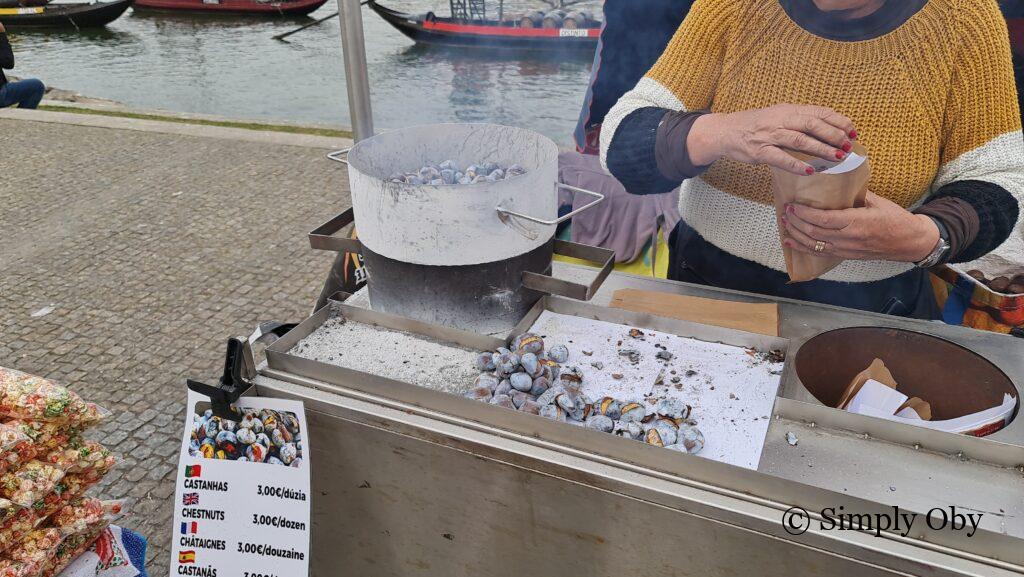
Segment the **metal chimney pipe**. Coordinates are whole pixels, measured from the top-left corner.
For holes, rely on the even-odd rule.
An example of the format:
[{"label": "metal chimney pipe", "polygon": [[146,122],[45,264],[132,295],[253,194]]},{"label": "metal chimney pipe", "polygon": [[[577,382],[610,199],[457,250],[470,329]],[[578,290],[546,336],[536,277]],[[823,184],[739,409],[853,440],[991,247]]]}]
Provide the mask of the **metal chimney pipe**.
[{"label": "metal chimney pipe", "polygon": [[355,142],[357,142],[373,135],[373,123],[363,26],[360,0],[338,0],[345,71],[350,113]]},{"label": "metal chimney pipe", "polygon": [[[338,0],[338,6],[347,91],[354,141],[358,142],[374,134],[363,26],[360,0]],[[340,289],[343,284],[345,253],[339,253],[335,258],[314,307],[314,311],[324,306],[328,298]]]}]

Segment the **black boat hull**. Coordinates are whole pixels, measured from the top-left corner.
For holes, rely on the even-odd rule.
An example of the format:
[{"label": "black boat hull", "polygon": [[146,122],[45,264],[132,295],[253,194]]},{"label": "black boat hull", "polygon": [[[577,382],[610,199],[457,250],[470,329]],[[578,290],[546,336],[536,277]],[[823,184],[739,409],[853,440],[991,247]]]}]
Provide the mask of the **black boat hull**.
[{"label": "black boat hull", "polygon": [[110,2],[99,2],[88,4],[51,4],[36,8],[27,8],[16,14],[6,14],[0,11],[0,22],[8,29],[37,28],[81,28],[102,27],[120,17],[132,4],[134,0],[115,0]]}]

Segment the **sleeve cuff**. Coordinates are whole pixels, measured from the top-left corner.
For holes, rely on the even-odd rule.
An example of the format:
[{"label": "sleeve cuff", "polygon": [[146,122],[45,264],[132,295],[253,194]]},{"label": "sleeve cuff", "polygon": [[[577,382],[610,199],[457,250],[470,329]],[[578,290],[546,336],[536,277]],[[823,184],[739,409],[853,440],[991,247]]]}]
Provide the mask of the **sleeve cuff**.
[{"label": "sleeve cuff", "polygon": [[707,112],[701,111],[695,112],[670,112],[665,115],[657,130],[655,150],[658,168],[662,175],[672,180],[683,181],[698,176],[707,170],[710,165],[697,166],[692,161],[687,146],[688,135],[695,121]]},{"label": "sleeve cuff", "polygon": [[996,249],[1010,236],[1017,225],[1020,209],[1017,199],[1001,186],[986,181],[966,180],[953,182],[940,188],[928,201],[914,212],[940,219],[950,232],[952,249],[948,261],[957,263],[973,261]]}]

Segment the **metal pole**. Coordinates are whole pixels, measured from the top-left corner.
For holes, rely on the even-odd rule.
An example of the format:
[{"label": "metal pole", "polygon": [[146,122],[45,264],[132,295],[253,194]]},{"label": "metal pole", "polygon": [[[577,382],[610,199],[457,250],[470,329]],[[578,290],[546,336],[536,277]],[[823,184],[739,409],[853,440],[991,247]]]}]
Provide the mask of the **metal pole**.
[{"label": "metal pole", "polygon": [[360,0],[338,0],[347,89],[352,126],[356,142],[373,135],[373,124],[363,27]]},{"label": "metal pole", "polygon": [[[357,142],[373,135],[373,122],[360,0],[338,0],[339,15],[348,99],[354,139]],[[341,252],[336,256],[313,309],[317,310],[327,303],[327,299],[342,287],[345,263],[345,253]]]}]

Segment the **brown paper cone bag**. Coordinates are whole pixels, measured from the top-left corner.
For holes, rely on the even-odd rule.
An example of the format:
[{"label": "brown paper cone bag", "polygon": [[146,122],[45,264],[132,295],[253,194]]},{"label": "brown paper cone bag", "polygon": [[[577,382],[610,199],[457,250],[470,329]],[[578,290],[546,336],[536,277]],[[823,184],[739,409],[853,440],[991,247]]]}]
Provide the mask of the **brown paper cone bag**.
[{"label": "brown paper cone bag", "polygon": [[835,408],[845,409],[851,400],[860,390],[868,380],[874,380],[893,389],[897,389],[897,383],[894,377],[881,359],[876,358],[866,369],[856,375],[845,390]]},{"label": "brown paper cone bag", "polygon": [[[800,204],[820,209],[844,209],[864,206],[870,172],[866,149],[858,143],[854,143],[852,152],[864,157],[864,162],[854,170],[839,174],[816,173],[810,176],[795,175],[772,167],[772,187],[781,243],[788,237],[781,220],[787,203]],[[814,255],[791,250],[783,245],[787,269],[791,282],[802,282],[816,279],[838,266],[844,259],[826,255]],[[801,153],[791,152],[793,156],[810,163],[818,168],[822,161]],[[832,168],[839,163],[819,167]]]}]

